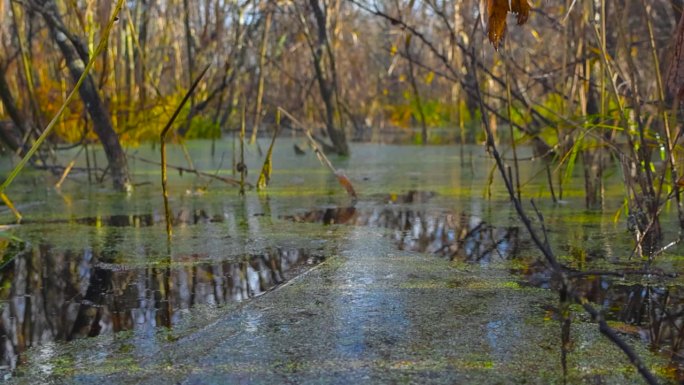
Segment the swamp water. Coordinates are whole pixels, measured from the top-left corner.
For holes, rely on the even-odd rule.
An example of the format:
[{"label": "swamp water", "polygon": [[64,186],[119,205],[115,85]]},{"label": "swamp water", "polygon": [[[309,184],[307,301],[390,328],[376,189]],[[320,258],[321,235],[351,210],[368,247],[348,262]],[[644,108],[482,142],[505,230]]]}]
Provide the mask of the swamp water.
[{"label": "swamp water", "polygon": [[[479,147],[466,147],[462,159],[458,147],[354,145],[352,158],[332,160],[349,175],[360,197],[354,204],[313,154],[295,156],[292,140],[279,139],[274,154],[274,175],[266,193],[250,191],[241,199],[236,188],[215,180],[171,172],[170,189],[175,232],[170,246],[166,240],[158,167],[138,160],[131,160],[137,190],[128,196],[89,185],[83,175],[66,182],[60,191],[45,187],[55,182],[43,173],[27,172],[8,192],[26,218],[6,231],[23,242],[4,240],[0,281],[0,363],[5,379],[19,383],[55,382],[188,383],[285,383],[418,382],[423,383],[562,382],[557,300],[550,274],[520,225],[495,172],[492,188],[488,189],[493,164]],[[680,279],[670,273],[682,272],[681,246],[657,257],[654,275],[632,274],[643,268],[637,257],[630,258],[632,242],[623,219],[613,220],[622,203],[619,176],[608,177],[604,212],[584,211],[581,191],[566,188],[564,202],[552,204],[541,165],[527,163],[521,171],[525,196],[534,197],[544,216],[550,242],[563,263],[573,270],[577,286],[605,310],[606,316],[665,382],[677,379],[684,334],[684,296]],[[572,383],[640,383],[640,379],[619,350],[606,341],[578,306],[574,313],[568,380]],[[230,177],[230,141],[218,142],[216,156],[209,156],[209,142],[190,142],[189,152],[197,169]],[[262,163],[254,147],[248,147],[249,182],[255,183]],[[156,160],[159,152],[146,147],[128,151],[138,158]],[[181,150],[170,149],[170,164],[186,166]],[[625,273],[609,276],[586,274],[598,270]],[[12,224],[12,215],[5,211],[2,222]],[[666,236],[674,240],[676,226]],[[568,187],[581,188],[579,179]]]}]

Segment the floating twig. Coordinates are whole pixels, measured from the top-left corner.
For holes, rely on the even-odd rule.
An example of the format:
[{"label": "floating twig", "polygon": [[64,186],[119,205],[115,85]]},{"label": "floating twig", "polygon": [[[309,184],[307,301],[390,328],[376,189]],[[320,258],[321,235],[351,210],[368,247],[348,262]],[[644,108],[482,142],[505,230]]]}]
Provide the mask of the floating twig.
[{"label": "floating twig", "polygon": [[[166,168],[176,170],[182,173],[190,173],[198,176],[210,178],[221,181],[227,184],[235,186],[239,186],[239,180],[232,178],[222,176],[215,173],[210,173],[188,168],[182,166],[172,165],[167,163]],[[128,157],[146,163],[161,166],[163,163],[132,155],[128,155]],[[252,187],[252,185],[248,183],[245,184],[249,187]]]}]

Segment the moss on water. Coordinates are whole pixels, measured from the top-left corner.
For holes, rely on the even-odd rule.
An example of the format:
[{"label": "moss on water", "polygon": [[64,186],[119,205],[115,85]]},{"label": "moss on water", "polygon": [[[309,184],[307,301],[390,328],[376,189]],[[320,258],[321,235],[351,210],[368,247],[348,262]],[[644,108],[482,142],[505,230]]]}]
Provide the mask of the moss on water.
[{"label": "moss on water", "polygon": [[[176,294],[157,301],[169,304],[181,297],[214,298],[235,296],[241,300],[218,305],[194,302],[190,308],[171,307],[171,328],[145,328],[134,325],[132,330],[35,348],[26,353],[28,362],[9,383],[25,384],[42,383],[154,383],[435,383],[561,383],[559,325],[550,310],[558,303],[557,293],[523,284],[525,278],[516,272],[532,270],[537,253],[522,239],[515,257],[472,262],[398,250],[396,238],[411,242],[412,226],[371,228],[360,226],[294,222],[286,218],[316,209],[349,207],[350,200],[334,178],[313,156],[296,157],[287,143],[275,151],[273,180],[265,194],[249,193],[241,199],[234,188],[184,175],[171,176],[173,213],[178,217],[169,253],[166,244],[156,168],[136,163],[136,175],[153,183],[128,197],[67,181],[60,194],[26,185],[16,187],[27,223],[9,232],[46,249],[75,274],[76,289],[83,297],[95,271],[134,271],[118,283],[121,293],[141,285],[151,297],[133,296],[135,315],[159,322],[161,307],[153,301],[160,292]],[[460,159],[458,147],[409,147],[360,145],[349,159],[331,157],[337,168],[345,169],[361,197],[356,207],[371,212],[394,207],[408,225],[420,222],[417,213],[442,214],[450,220],[521,228],[499,182],[495,180],[492,200],[482,199],[491,165],[480,146],[465,148],[466,159]],[[569,266],[586,268],[627,266],[621,247],[630,236],[612,222],[612,214],[578,211],[580,190],[567,185],[565,202],[555,205],[547,199],[539,200],[554,248]],[[573,304],[572,347],[569,357],[569,384],[594,383],[629,384],[642,382],[623,354],[602,336],[580,307]],[[296,278],[248,301],[241,291],[219,285],[249,271],[258,288],[271,272],[250,257],[271,250],[296,250],[326,257],[315,269],[306,264],[292,273]],[[673,378],[666,359],[651,352],[636,338],[627,340],[665,382]],[[188,144],[199,169],[213,170],[221,163],[204,152],[206,142]],[[419,203],[387,203],[385,197],[413,191],[437,192],[436,196]],[[169,288],[142,285],[162,278],[164,269],[176,274]],[[529,195],[543,190],[546,182],[534,179],[523,187]],[[117,226],[106,218],[121,214],[137,225]],[[256,171],[262,162],[251,152],[247,167]],[[523,180],[529,180],[538,170],[522,169]],[[182,153],[172,151],[173,163],[182,164]],[[662,263],[682,261],[679,252]],[[141,157],[151,157],[157,152],[141,150]],[[229,268],[229,263],[242,263],[243,270]],[[144,214],[154,219],[142,227]],[[148,308],[137,305],[145,299]]]}]

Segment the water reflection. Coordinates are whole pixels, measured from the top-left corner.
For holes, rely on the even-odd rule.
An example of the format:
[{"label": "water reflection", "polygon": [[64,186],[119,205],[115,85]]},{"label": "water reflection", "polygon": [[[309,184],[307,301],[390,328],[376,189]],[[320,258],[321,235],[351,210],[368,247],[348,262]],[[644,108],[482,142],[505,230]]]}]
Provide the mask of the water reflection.
[{"label": "water reflection", "polygon": [[[48,243],[9,251],[19,256],[0,270],[0,364],[12,369],[22,361],[22,354],[29,347],[56,340],[68,340],[124,330],[150,330],[159,326],[168,327],[178,323],[187,310],[198,304],[218,306],[234,301],[240,301],[268,291],[295,273],[296,267],[319,262],[322,257],[300,249],[270,249],[259,255],[246,255],[236,260],[198,263],[198,255],[188,255],[176,264],[128,268],[111,263],[111,257],[93,248],[61,251]],[[323,207],[284,217],[295,222],[379,228],[401,250],[430,253],[456,260],[484,264],[498,260],[516,258],[514,273],[535,287],[551,288],[551,272],[544,263],[519,251],[526,250],[525,237],[516,226],[494,226],[476,214],[438,209],[426,204],[434,197],[434,192],[410,191],[405,194],[386,194],[375,196],[371,205],[354,207]],[[632,334],[655,347],[671,352],[676,362],[684,366],[684,294],[679,286],[660,284],[644,285],[640,279],[630,285],[614,277],[585,274],[586,261],[594,259],[615,265],[604,250],[586,245],[589,240],[582,238],[582,252],[571,265],[578,270],[572,285],[590,300],[602,306],[608,319],[615,322],[622,332]],[[269,210],[238,208],[238,214],[231,218],[221,211],[182,210],[174,217],[175,224],[195,224],[223,222],[233,227],[258,233],[258,215]],[[84,217],[47,223],[72,223],[97,227],[145,227],[165,222],[163,216],[157,214]],[[503,357],[508,353],[497,345],[503,332],[497,322],[486,323],[488,343]],[[355,350],[355,341],[363,335],[357,330],[343,338],[352,342],[347,348]],[[117,230],[105,235],[105,244],[110,245],[120,242]],[[354,322],[353,311],[347,318]]]},{"label": "water reflection", "polygon": [[168,327],[177,323],[189,308],[201,304],[219,306],[232,301],[240,301],[262,294],[288,279],[299,267],[320,262],[322,257],[300,249],[269,249],[260,254],[243,256],[231,261],[193,263],[199,256],[186,256],[183,265],[164,264],[160,267],[124,268],[106,263],[107,257],[90,249],[59,251],[47,243],[32,247],[23,245],[20,250],[10,249],[6,253],[17,253],[16,257],[2,269],[0,277],[0,365],[12,370],[21,361],[26,348],[57,340],[69,340],[125,330],[149,329],[160,326]]},{"label": "water reflection", "polygon": [[[678,381],[684,381],[684,289],[680,284],[666,282],[675,276],[655,269],[649,273],[641,271],[615,267],[612,271],[607,270],[604,274],[585,270],[568,269],[570,284],[574,291],[600,307],[606,320],[621,333],[635,337],[647,344],[653,349],[668,355],[672,360],[673,369]],[[513,272],[522,276],[527,284],[537,287],[550,288],[554,287],[555,283],[552,277],[552,270],[542,261],[536,260],[519,264],[522,268],[512,269]]]},{"label": "water reflection", "polygon": [[[417,205],[393,204],[412,202],[412,198],[389,195],[385,205],[366,208],[344,207],[331,207],[312,210],[286,218],[296,222],[319,223],[323,225],[337,224],[383,228],[399,249],[404,250],[431,253],[469,262],[486,263],[495,258],[504,259],[516,259],[515,268],[511,270],[530,286],[552,289],[552,271],[542,260],[532,257],[530,253],[519,253],[519,249],[525,249],[524,240],[516,226],[493,226],[475,215],[448,211],[432,212]],[[684,290],[681,286],[664,284],[642,284],[643,280],[654,282],[662,282],[657,272],[649,276],[636,271],[616,271],[603,275],[593,274],[586,270],[592,261],[607,261],[607,257],[601,249],[592,248],[585,244],[580,255],[575,256],[577,261],[569,263],[581,269],[568,268],[573,288],[586,298],[602,307],[606,317],[620,332],[636,336],[656,349],[672,354],[674,364],[684,368]],[[627,283],[629,278],[637,278],[635,283]],[[679,370],[679,375],[684,381],[684,371]],[[568,254],[578,254],[572,248]]]},{"label": "water reflection", "polygon": [[388,229],[388,235],[400,250],[434,253],[454,259],[467,261],[490,262],[493,258],[508,259],[514,257],[520,243],[518,227],[499,227],[491,225],[475,215],[447,211],[434,213],[427,210],[421,210],[416,207],[393,205],[364,209],[358,209],[354,207],[335,207],[312,210],[302,214],[287,217],[287,219],[297,222],[318,223],[325,225],[340,224]]},{"label": "water reflection", "polygon": [[[163,214],[157,214],[141,214],[119,215],[98,216],[62,219],[42,219],[34,220],[30,219],[22,220],[22,224],[26,225],[33,224],[48,224],[52,225],[59,224],[78,224],[87,226],[102,227],[130,227],[139,228],[152,226],[157,224],[166,223]],[[183,224],[217,223],[224,222],[225,218],[221,215],[215,215],[211,216],[203,209],[195,210],[181,210],[174,216],[173,221],[174,225]]]},{"label": "water reflection", "polygon": [[591,301],[602,305],[607,320],[617,321],[616,327],[623,333],[635,335],[655,349],[670,354],[673,360],[680,368],[679,375],[684,376],[681,369],[684,365],[684,290],[679,285],[632,283],[610,277],[589,276],[574,279],[574,285]]}]

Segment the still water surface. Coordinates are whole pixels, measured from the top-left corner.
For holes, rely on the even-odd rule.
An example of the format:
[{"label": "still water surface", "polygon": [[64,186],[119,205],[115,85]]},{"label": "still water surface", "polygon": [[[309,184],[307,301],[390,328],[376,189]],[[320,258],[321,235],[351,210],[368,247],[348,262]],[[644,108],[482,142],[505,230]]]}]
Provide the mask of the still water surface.
[{"label": "still water surface", "polygon": [[[337,168],[345,169],[361,198],[353,203],[311,153],[300,157],[291,149],[295,140],[284,139],[275,147],[272,182],[267,192],[249,191],[244,198],[238,196],[236,188],[216,180],[171,172],[171,204],[174,217],[174,236],[171,244],[166,243],[158,167],[138,160],[131,160],[137,190],[131,195],[116,194],[103,187],[89,184],[83,173],[66,182],[60,191],[49,187],[56,179],[37,172],[25,173],[8,192],[26,218],[17,226],[7,211],[1,217],[10,234],[23,242],[3,241],[0,283],[0,364],[6,374],[25,362],[27,349],[48,343],[122,332],[153,333],[159,328],[175,328],[199,308],[228,306],[262,295],[344,250],[351,228],[377,229],[397,250],[425,253],[457,263],[507,266],[512,280],[528,286],[552,288],[551,277],[513,213],[497,176],[490,161],[480,147],[428,147],[357,144],[350,159],[332,159]],[[602,276],[582,273],[603,270],[629,273],[641,269],[641,262],[631,256],[632,241],[622,218],[615,219],[621,205],[619,176],[608,177],[604,211],[584,211],[580,175],[565,190],[562,202],[552,203],[542,164],[524,162],[521,174],[525,196],[533,197],[544,214],[550,242],[563,263],[576,272],[576,284],[591,300],[603,306],[609,319],[623,332],[673,357],[676,366],[684,345],[684,298],[679,279],[669,274],[682,271],[681,246],[658,258],[655,275]],[[208,142],[190,142],[189,152],[196,168],[232,178],[230,141],[219,142],[215,156],[210,155]],[[256,181],[262,160],[254,147],[248,149],[249,181]],[[157,150],[146,147],[128,150],[138,158],[157,160]],[[186,166],[181,149],[171,148],[170,163]],[[553,303],[548,305],[548,317],[554,317]],[[10,164],[5,158],[2,169],[7,170]]]}]

